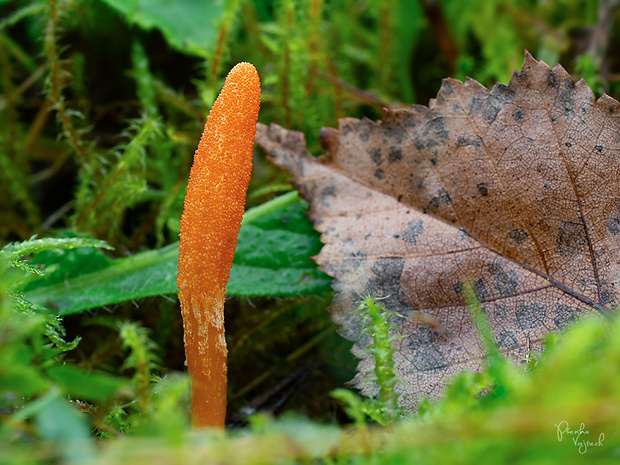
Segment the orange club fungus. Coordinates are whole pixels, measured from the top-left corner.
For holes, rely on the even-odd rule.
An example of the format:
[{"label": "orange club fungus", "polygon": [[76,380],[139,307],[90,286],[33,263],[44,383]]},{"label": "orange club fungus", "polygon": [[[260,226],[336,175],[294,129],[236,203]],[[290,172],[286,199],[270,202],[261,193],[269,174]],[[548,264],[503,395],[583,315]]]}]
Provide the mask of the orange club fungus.
[{"label": "orange club fungus", "polygon": [[191,405],[193,426],[224,428],[226,414],[227,370],[227,351],[224,328],[224,305],[226,289],[233,261],[239,231],[244,211],[245,199],[252,168],[252,153],[260,102],[260,81],[256,70],[251,63],[238,63],[229,73],[224,85],[208,116],[204,131],[195,154],[187,189],[181,223],[177,282],[183,319],[186,359],[192,387]]}]

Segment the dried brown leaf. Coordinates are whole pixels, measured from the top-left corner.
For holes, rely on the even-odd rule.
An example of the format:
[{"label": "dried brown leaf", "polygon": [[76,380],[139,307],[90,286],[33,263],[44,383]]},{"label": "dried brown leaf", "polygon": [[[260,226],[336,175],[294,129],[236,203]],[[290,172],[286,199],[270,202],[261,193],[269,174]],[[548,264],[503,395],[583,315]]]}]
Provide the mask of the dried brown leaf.
[{"label": "dried brown leaf", "polygon": [[606,95],[597,100],[584,80],[575,83],[560,65],[551,68],[526,53],[522,72],[515,72],[508,86],[497,83],[490,91],[475,81],[444,80],[439,95],[426,106],[415,105],[408,109],[388,111],[380,122],[347,118],[339,121],[339,129],[322,129],[321,142],[329,157],[315,158],[307,153],[303,135],[277,126],[259,126],[257,140],[278,164],[295,175],[294,184],[310,204],[309,213],[325,245],[316,259],[322,270],[335,278],[333,286],[337,293],[330,310],[344,337],[357,342],[353,350],[361,359],[357,384],[370,394],[373,387],[362,382],[373,363],[362,351],[367,340],[360,336],[362,323],[356,310],[361,295],[387,296],[384,305],[404,316],[396,322],[405,336],[396,341],[396,365],[404,382],[400,384],[405,408],[414,409],[420,396],[439,397],[447,376],[466,368],[477,370],[484,355],[462,295],[462,282],[473,282],[495,333],[499,349],[517,358],[525,356],[530,342],[535,349],[545,334],[589,313],[606,312],[618,303],[618,285],[620,234],[620,103]]}]

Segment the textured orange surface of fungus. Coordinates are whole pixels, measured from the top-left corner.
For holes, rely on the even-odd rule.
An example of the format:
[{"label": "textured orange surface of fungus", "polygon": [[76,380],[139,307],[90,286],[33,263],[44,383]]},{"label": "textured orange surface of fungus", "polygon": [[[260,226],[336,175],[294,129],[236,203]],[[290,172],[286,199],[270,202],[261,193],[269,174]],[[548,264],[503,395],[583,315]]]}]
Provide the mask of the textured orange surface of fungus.
[{"label": "textured orange surface of fungus", "polygon": [[194,426],[224,427],[226,411],[227,369],[227,351],[224,330],[224,303],[226,288],[232,266],[238,234],[244,211],[245,199],[252,168],[252,153],[260,102],[260,82],[255,67],[248,63],[239,63],[231,70],[220,93],[209,114],[191,169],[181,222],[177,283],[183,318],[186,361],[192,384],[192,422]]}]

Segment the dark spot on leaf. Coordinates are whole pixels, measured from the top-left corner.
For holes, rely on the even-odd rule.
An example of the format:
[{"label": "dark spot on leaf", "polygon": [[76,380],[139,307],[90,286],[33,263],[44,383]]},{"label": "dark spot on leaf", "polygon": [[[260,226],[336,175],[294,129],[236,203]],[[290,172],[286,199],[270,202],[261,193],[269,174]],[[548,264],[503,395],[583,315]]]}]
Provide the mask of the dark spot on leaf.
[{"label": "dark spot on leaf", "polygon": [[517,324],[523,329],[535,329],[541,327],[543,324],[546,313],[546,309],[537,303],[532,304],[524,304],[518,307],[516,314]]},{"label": "dark spot on leaf", "polygon": [[414,118],[400,117],[399,116],[399,120],[401,124],[408,128],[414,128],[418,126],[417,122]]},{"label": "dark spot on leaf", "polygon": [[441,203],[445,203],[447,205],[451,204],[451,199],[449,195],[445,189],[442,188],[437,191],[437,195],[432,198],[431,198],[430,202],[429,202],[432,207],[437,208]]},{"label": "dark spot on leaf", "polygon": [[604,147],[600,145],[596,145],[594,148],[599,152],[603,152],[602,151]]},{"label": "dark spot on leaf", "polygon": [[399,148],[394,146],[390,146],[390,151],[388,155],[388,162],[391,163],[402,160],[402,150]]},{"label": "dark spot on leaf", "polygon": [[381,153],[381,149],[379,148],[375,148],[369,152],[369,154],[374,163],[378,165],[379,164],[380,164],[382,160]]},{"label": "dark spot on leaf", "polygon": [[554,88],[557,87],[557,75],[552,71],[551,70],[547,76],[547,83],[550,87]]},{"label": "dark spot on leaf", "polygon": [[495,321],[502,322],[506,320],[509,315],[509,309],[502,305],[497,305],[494,310],[493,313],[493,317]]},{"label": "dark spot on leaf", "polygon": [[404,343],[408,347],[413,351],[417,350],[420,347],[424,347],[429,345],[436,341],[439,337],[439,332],[434,329],[430,328],[426,326],[420,326],[417,333],[406,336]]},{"label": "dark spot on leaf", "polygon": [[400,126],[396,127],[391,128],[392,131],[391,136],[393,140],[397,143],[401,143],[405,140],[407,139],[407,134],[404,128]]},{"label": "dark spot on leaf", "polygon": [[561,96],[560,101],[564,111],[565,116],[569,116],[572,112],[573,114],[574,105],[575,107],[574,101],[570,94],[565,94]]},{"label": "dark spot on leaf", "polygon": [[455,291],[457,294],[461,294],[463,291],[463,284],[461,281],[457,281],[459,282],[454,283],[453,287]]},{"label": "dark spot on leaf", "polygon": [[554,321],[555,325],[559,328],[563,328],[564,327],[574,320],[576,312],[575,309],[567,305],[560,305],[555,309]]},{"label": "dark spot on leaf", "polygon": [[509,350],[514,349],[518,347],[518,341],[516,336],[514,332],[503,329],[498,335],[497,339],[499,348]]},{"label": "dark spot on leaf", "polygon": [[360,249],[353,251],[350,255],[350,260],[347,261],[349,261],[351,265],[350,269],[354,270],[358,268],[359,268],[359,266],[365,263],[367,259],[367,253]]},{"label": "dark spot on leaf", "polygon": [[412,362],[415,367],[418,371],[428,371],[442,368],[446,366],[446,362],[444,357],[442,355],[437,349],[433,348],[427,348],[419,351],[415,353]]},{"label": "dark spot on leaf", "polygon": [[564,227],[559,228],[558,238],[556,243],[558,252],[564,257],[570,257],[580,253],[583,249],[587,242],[587,239],[585,227],[583,223],[575,223],[577,222],[566,221],[563,226]]},{"label": "dark spot on leaf", "polygon": [[523,113],[521,109],[517,109],[514,113],[513,116],[516,122],[522,122],[524,118]]},{"label": "dark spot on leaf", "polygon": [[518,277],[515,271],[513,270],[506,272],[500,260],[497,260],[490,264],[489,265],[489,273],[494,276],[495,286],[501,296],[516,295],[518,284]]},{"label": "dark spot on leaf", "polygon": [[425,142],[423,138],[419,136],[418,136],[414,139],[414,143],[417,149],[418,148],[420,150],[424,149],[425,145]]},{"label": "dark spot on leaf", "polygon": [[473,284],[474,289],[477,296],[481,301],[488,299],[489,295],[486,285],[483,279],[479,277]]},{"label": "dark spot on leaf", "polygon": [[391,296],[397,299],[401,276],[404,265],[404,259],[399,257],[385,257],[375,260],[371,266],[371,270],[380,278],[384,296]]},{"label": "dark spot on leaf", "polygon": [[437,163],[437,159],[438,153],[439,152],[435,151],[432,156],[430,160],[432,165],[435,166]]},{"label": "dark spot on leaf", "polygon": [[568,142],[567,142],[564,144],[568,147],[572,147],[572,143]]},{"label": "dark spot on leaf", "polygon": [[479,192],[482,196],[488,196],[488,189],[486,184],[484,183],[478,183],[477,186],[476,186]]},{"label": "dark spot on leaf", "polygon": [[496,107],[489,104],[484,108],[483,113],[483,117],[489,124],[493,122],[496,118],[500,108],[496,108]]},{"label": "dark spot on leaf", "polygon": [[616,235],[620,232],[620,218],[612,218],[608,220],[606,224],[608,229],[610,233],[611,234],[615,236]]},{"label": "dark spot on leaf", "polygon": [[359,133],[359,136],[362,142],[367,142],[369,138],[370,134],[370,132],[364,130]]},{"label": "dark spot on leaf", "polygon": [[[510,102],[514,99],[515,91],[507,85],[499,83],[492,88],[492,93],[497,92],[499,97],[501,97],[505,102]],[[526,81],[528,76],[525,76]]]},{"label": "dark spot on leaf", "polygon": [[[438,139],[443,140],[447,139],[449,136],[449,131],[445,130],[443,118],[438,116],[428,121],[424,128],[423,133],[424,136],[428,136],[430,132],[435,135]],[[426,147],[429,147],[430,140],[426,145]]]},{"label": "dark spot on leaf", "polygon": [[330,206],[330,202],[328,197],[336,197],[336,192],[335,194],[336,189],[334,185],[330,185],[322,189],[318,197],[319,201],[323,206],[328,207]]},{"label": "dark spot on leaf", "polygon": [[[366,283],[364,287],[365,291],[369,294],[376,298],[380,298],[385,296],[381,290],[378,282],[374,279],[369,279]],[[359,301],[359,296],[357,293],[354,301]]]},{"label": "dark spot on leaf", "polygon": [[440,92],[442,92],[448,94],[454,93],[453,92],[453,90],[449,82],[444,80],[441,85]]},{"label": "dark spot on leaf", "polygon": [[[301,158],[300,158],[298,159],[297,159],[295,164],[296,170],[296,174],[301,177],[305,176],[304,175],[305,169],[305,164]],[[278,158],[278,155],[279,149],[272,151],[272,155],[274,158]],[[283,150],[283,154],[287,152]]]},{"label": "dark spot on leaf", "polygon": [[483,145],[482,139],[478,136],[472,139],[464,136],[458,136],[457,139],[457,147],[469,146],[472,145],[476,147]]},{"label": "dark spot on leaf", "polygon": [[519,246],[526,242],[529,236],[527,232],[522,229],[518,228],[509,232],[508,236]]},{"label": "dark spot on leaf", "polygon": [[371,270],[380,277],[383,281],[400,280],[400,276],[404,265],[404,259],[397,257],[383,257],[375,260],[371,267]]},{"label": "dark spot on leaf", "polygon": [[471,102],[469,106],[469,116],[479,112],[482,108],[484,103],[484,100],[478,97],[474,97]]},{"label": "dark spot on leaf", "polygon": [[325,196],[337,197],[336,196],[336,192],[335,194],[336,189],[334,185],[329,185],[331,186],[327,186],[322,190],[320,195]]},{"label": "dark spot on leaf", "polygon": [[384,171],[380,168],[379,168],[375,170],[374,175],[377,179],[382,180],[383,180],[385,176]]},{"label": "dark spot on leaf", "polygon": [[423,224],[423,220],[417,219],[410,222],[402,233],[402,239],[407,242],[412,244],[416,244],[417,238],[422,234],[424,229]]}]

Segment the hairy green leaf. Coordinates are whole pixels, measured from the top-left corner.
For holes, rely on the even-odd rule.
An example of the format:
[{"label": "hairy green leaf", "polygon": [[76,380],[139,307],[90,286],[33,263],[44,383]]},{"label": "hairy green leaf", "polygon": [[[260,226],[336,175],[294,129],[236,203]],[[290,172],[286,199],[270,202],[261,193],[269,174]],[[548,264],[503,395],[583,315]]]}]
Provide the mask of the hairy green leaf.
[{"label": "hairy green leaf", "polygon": [[[320,250],[319,237],[303,214],[306,205],[298,198],[296,193],[292,192],[246,212],[240,232],[237,250],[227,290],[229,295],[246,296],[306,295],[329,291],[331,280],[317,269],[307,258]],[[176,293],[178,242],[162,248],[141,253],[127,258],[115,260],[106,259],[101,252],[75,250],[57,255],[58,271],[45,278],[34,280],[24,289],[24,297],[33,303],[53,308],[60,314],[67,314],[101,306],[149,296]],[[50,266],[52,257],[46,256],[45,264]]]}]

